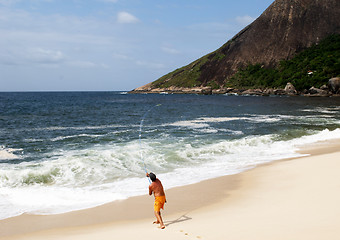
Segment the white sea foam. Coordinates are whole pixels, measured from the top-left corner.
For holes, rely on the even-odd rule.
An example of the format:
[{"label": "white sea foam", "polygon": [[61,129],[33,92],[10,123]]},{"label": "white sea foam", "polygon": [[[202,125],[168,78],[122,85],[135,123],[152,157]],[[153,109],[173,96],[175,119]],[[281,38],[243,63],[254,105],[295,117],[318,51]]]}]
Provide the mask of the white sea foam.
[{"label": "white sea foam", "polygon": [[45,140],[43,139],[38,139],[32,138],[31,138],[24,139],[24,142],[42,142]]},{"label": "white sea foam", "polygon": [[278,122],[283,120],[286,121],[290,121],[299,120],[300,125],[304,122],[307,124],[322,125],[326,123],[332,123],[336,124],[340,121],[336,119],[329,115],[316,115],[318,116],[312,115],[301,116],[285,115],[248,115],[250,116],[238,117],[206,117],[189,120],[177,121],[166,125],[173,126],[192,129],[201,129],[206,128],[203,130],[198,130],[200,131],[210,133],[217,132],[217,129],[210,128],[210,123],[218,123],[236,121],[242,120],[247,122],[258,123],[273,123]]},{"label": "white sea foam", "polygon": [[202,128],[198,129],[199,132],[206,133],[216,133],[219,131],[217,129],[211,128]]},{"label": "white sea foam", "polygon": [[241,120],[244,118],[240,117],[203,117],[205,118],[200,118],[194,121],[205,122],[225,122],[237,120]]},{"label": "white sea foam", "polygon": [[209,125],[210,124],[204,123],[204,121],[194,120],[190,121],[191,120],[187,121],[179,121],[172,123],[166,125],[179,127],[196,128],[200,128],[209,127]]},{"label": "white sea foam", "polygon": [[206,133],[229,132],[227,133],[234,135],[238,135],[243,134],[242,131],[238,131],[227,129],[216,128],[210,127],[210,123],[218,123],[231,121],[235,121],[244,119],[246,118],[234,117],[217,117],[213,118],[213,117],[209,118],[207,117],[205,118],[200,118],[192,120],[181,121],[177,121],[173,123],[167,124],[161,126],[172,126],[186,128],[190,129],[194,129],[199,132]]},{"label": "white sea foam", "polygon": [[[39,130],[44,131],[46,130],[51,131],[68,130],[91,130],[102,129],[119,128],[126,128],[126,125],[113,124],[111,125],[107,125],[89,126],[83,126],[71,127],[55,126],[43,128],[35,128],[32,130]],[[129,126],[132,127],[136,127],[140,125],[135,124],[137,125]]]},{"label": "white sea foam", "polygon": [[209,130],[210,124],[211,123],[218,123],[234,121],[243,120],[247,121],[260,122],[273,122],[278,121],[281,119],[265,116],[255,116],[253,117],[209,117],[199,118],[191,120],[179,121],[172,123],[171,123],[167,125],[172,126],[181,127],[194,129],[207,128],[204,130],[199,130],[201,131],[209,133],[217,132],[216,130],[210,129]]},{"label": "white sea foam", "polygon": [[316,134],[306,136],[302,136],[301,138],[293,140],[295,145],[298,146],[300,146],[318,142],[319,141],[324,141],[328,140],[339,139],[340,141],[340,130],[339,128],[332,131],[326,129],[322,131],[314,133]]},{"label": "white sea foam", "polygon": [[[274,141],[275,135],[255,136],[247,137],[239,140],[227,141],[204,146],[199,148],[194,148],[190,145],[186,145],[184,150],[177,153],[184,158],[191,158],[191,166],[178,168],[169,173],[163,174],[160,177],[165,180],[169,188],[198,182],[213,177],[234,174],[256,166],[256,165],[277,160],[302,156],[304,155],[297,153],[300,146],[326,140],[340,139],[340,129],[330,131],[327,129],[311,135],[287,141]],[[180,181],[178,176],[181,176]],[[196,164],[198,162],[203,164]]]},{"label": "white sea foam", "polygon": [[314,112],[320,113],[331,114],[335,114],[339,112],[340,111],[340,107],[339,106],[336,106],[332,107],[319,107],[312,109],[302,109],[301,111],[307,112],[311,112],[316,113]]},{"label": "white sea foam", "polygon": [[239,139],[229,140],[220,140],[208,143],[200,142],[191,142],[184,139],[166,140],[144,140],[141,145],[137,140],[126,143],[114,144],[103,146],[95,146],[90,149],[78,150],[61,150],[54,152],[52,157],[40,162],[25,162],[15,165],[3,163],[0,172],[0,219],[6,218],[24,213],[41,214],[54,214],[92,207],[116,200],[147,193],[148,182],[145,178],[143,160],[149,171],[154,171],[161,178],[166,189],[178,186],[194,183],[214,177],[237,173],[263,163],[281,159],[302,156],[296,152],[299,145],[308,144],[324,140],[340,138],[340,128],[332,131],[326,129],[309,136],[305,136],[287,141],[276,141],[277,136],[273,134],[260,136],[250,136]]},{"label": "white sea foam", "polygon": [[67,139],[76,138],[83,137],[87,137],[96,138],[101,136],[103,135],[93,134],[78,134],[78,135],[62,136],[60,136],[50,139],[50,141],[61,141]]},{"label": "white sea foam", "polygon": [[205,117],[203,118],[199,118],[191,120],[189,120],[177,121],[173,123],[167,124],[169,126],[183,127],[188,128],[206,128],[210,127],[209,123],[213,123],[224,122],[240,120],[244,119],[246,118],[240,117]]},{"label": "white sea foam", "polygon": [[15,154],[14,152],[21,151],[23,150],[21,149],[6,148],[5,146],[0,146],[0,161],[3,160],[9,160],[18,159],[22,158],[20,156]]}]

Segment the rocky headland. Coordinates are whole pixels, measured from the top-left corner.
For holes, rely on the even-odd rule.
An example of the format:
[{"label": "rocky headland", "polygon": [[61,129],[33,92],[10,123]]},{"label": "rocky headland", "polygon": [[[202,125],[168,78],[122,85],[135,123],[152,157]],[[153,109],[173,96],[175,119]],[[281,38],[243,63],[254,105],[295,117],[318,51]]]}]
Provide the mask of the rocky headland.
[{"label": "rocky headland", "polygon": [[[324,59],[319,63],[314,58],[310,64],[307,57],[301,59],[308,62],[304,66],[296,67],[296,71],[301,71],[300,75],[294,73],[294,66],[290,66],[290,75],[284,72],[285,78],[279,82],[274,79],[279,75],[268,76],[265,83],[256,83],[253,78],[239,73],[248,66],[259,66],[257,72],[273,69],[279,73],[282,69],[281,62],[290,60],[307,49],[317,45],[324,39],[332,35],[338,36],[328,41],[334,41],[339,38],[340,30],[340,0],[276,0],[252,23],[242,30],[220,48],[213,52],[148,84],[134,89],[129,93],[186,93],[209,94],[268,95],[293,95],[316,96],[333,96],[339,94],[340,59],[339,54],[340,50],[339,43],[335,43],[332,49],[327,49],[327,56],[320,56]],[[300,83],[305,77],[309,82],[304,85]],[[323,55],[323,49],[319,49],[317,54]],[[247,76],[247,84],[242,85]],[[292,65],[298,63],[286,63]],[[302,79],[299,83],[299,76]],[[307,79],[307,74],[311,74]]]},{"label": "rocky headland", "polygon": [[329,79],[328,84],[324,85],[319,88],[314,87],[314,86],[307,90],[301,92],[296,90],[296,88],[289,82],[287,83],[285,88],[271,88],[259,89],[261,88],[253,89],[248,89],[226,88],[213,89],[210,87],[193,87],[195,88],[177,87],[173,86],[166,88],[152,88],[145,85],[145,86],[133,90],[129,93],[145,93],[168,94],[196,94],[209,95],[216,94],[239,95],[256,95],[260,96],[279,95],[298,96],[321,97],[340,96],[340,77]]}]

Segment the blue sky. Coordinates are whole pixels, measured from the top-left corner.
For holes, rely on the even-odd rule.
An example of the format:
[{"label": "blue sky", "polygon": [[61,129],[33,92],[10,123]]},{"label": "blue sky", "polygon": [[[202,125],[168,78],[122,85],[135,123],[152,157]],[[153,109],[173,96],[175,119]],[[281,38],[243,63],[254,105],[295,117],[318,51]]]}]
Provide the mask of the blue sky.
[{"label": "blue sky", "polygon": [[188,64],[196,59],[217,49],[231,38],[244,27],[254,20],[271,4],[274,0],[240,0],[236,1],[220,0],[110,0],[0,0],[0,91],[99,91],[130,90],[155,80],[167,73]]}]

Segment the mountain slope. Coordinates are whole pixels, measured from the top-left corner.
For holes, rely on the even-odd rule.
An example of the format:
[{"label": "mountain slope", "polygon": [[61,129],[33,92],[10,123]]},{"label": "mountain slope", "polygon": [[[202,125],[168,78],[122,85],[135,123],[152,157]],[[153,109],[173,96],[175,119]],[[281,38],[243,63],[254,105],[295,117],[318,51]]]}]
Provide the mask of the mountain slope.
[{"label": "mountain slope", "polygon": [[340,75],[340,34],[335,34],[327,37],[318,43],[297,54],[291,60],[281,60],[277,67],[269,68],[264,68],[261,64],[249,65],[247,67],[240,70],[228,80],[227,86],[229,87],[241,89],[248,88],[258,88],[262,89],[269,88],[284,88],[289,81],[298,91],[303,91],[310,88],[312,86],[319,88],[328,83],[329,79]]},{"label": "mountain slope", "polygon": [[335,33],[340,34],[340,0],[275,0],[263,13],[260,17],[241,31],[219,49],[185,66],[170,73],[151,83],[136,89],[136,91],[143,90],[149,90],[155,88],[164,88],[173,86],[182,87],[210,86],[217,88],[226,85],[231,77],[241,69],[249,65],[261,64],[265,68],[276,67],[280,61],[290,59],[298,53],[314,44],[316,44],[326,37]]}]

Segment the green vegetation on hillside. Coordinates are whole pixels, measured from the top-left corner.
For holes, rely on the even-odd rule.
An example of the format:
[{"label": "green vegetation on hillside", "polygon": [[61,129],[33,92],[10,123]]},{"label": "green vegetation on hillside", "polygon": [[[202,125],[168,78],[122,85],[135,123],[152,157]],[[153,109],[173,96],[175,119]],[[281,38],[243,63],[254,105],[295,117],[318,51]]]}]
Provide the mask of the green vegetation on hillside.
[{"label": "green vegetation on hillside", "polygon": [[201,84],[198,80],[201,73],[201,66],[203,66],[208,60],[208,55],[205,56],[195,61],[189,65],[185,66],[167,74],[152,83],[152,87],[157,88],[167,88],[172,86],[192,88],[193,87],[200,86]]},{"label": "green vegetation on hillside", "polygon": [[297,54],[293,59],[281,61],[276,68],[265,68],[260,64],[250,65],[243,69],[237,72],[234,76],[227,80],[226,87],[245,88],[283,88],[287,82],[291,82],[297,90],[307,89],[313,86],[319,87],[327,83],[330,78],[340,76],[340,35],[332,35],[326,38],[318,44],[311,47]]},{"label": "green vegetation on hillside", "polygon": [[[274,68],[265,67],[261,64],[250,65],[240,70],[230,78],[225,80],[224,87],[243,88],[251,89],[252,88],[284,88],[287,82],[291,82],[299,92],[312,86],[319,87],[327,83],[330,78],[340,76],[340,34],[328,36],[318,44],[312,46],[299,53],[292,60],[283,60]],[[226,57],[221,50],[223,47],[211,53],[206,55],[190,64],[165,75],[152,83],[153,88],[184,87],[190,88],[203,85],[199,80],[202,72],[202,68],[208,63],[212,65],[222,61]],[[222,87],[214,81],[207,80],[206,85],[216,89]],[[225,45],[231,44],[228,41]]]}]

